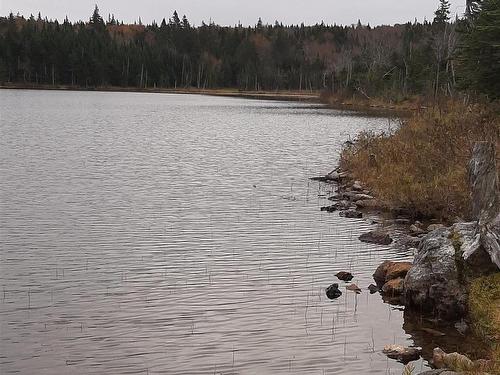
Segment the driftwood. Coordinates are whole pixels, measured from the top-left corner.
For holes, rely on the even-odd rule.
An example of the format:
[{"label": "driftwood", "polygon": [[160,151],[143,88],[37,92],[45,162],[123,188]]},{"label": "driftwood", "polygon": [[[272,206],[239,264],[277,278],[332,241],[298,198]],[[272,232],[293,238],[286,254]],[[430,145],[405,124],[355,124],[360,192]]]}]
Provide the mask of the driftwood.
[{"label": "driftwood", "polygon": [[468,166],[469,180],[471,189],[472,209],[472,214],[476,224],[474,236],[468,239],[463,245],[463,256],[466,260],[477,251],[482,248],[487,252],[492,262],[500,269],[500,212],[499,181],[496,164],[495,145],[489,142],[479,142],[474,147],[473,154]]}]

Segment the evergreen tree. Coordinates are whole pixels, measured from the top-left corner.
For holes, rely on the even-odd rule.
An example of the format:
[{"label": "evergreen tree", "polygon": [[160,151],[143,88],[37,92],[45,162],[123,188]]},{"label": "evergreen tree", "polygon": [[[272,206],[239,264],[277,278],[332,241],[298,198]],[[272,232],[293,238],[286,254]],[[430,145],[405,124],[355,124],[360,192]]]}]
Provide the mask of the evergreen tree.
[{"label": "evergreen tree", "polygon": [[466,0],[466,10],[465,14],[468,19],[474,19],[479,14],[481,7],[481,0]]},{"label": "evergreen tree", "polygon": [[170,25],[176,28],[179,28],[181,26],[181,22],[179,17],[177,11],[174,11],[172,18],[170,20]]},{"label": "evergreen tree", "polygon": [[438,8],[435,12],[435,17],[433,22],[436,24],[443,24],[447,23],[450,19],[450,5],[449,0],[440,0],[440,4]]},{"label": "evergreen tree", "polygon": [[96,31],[101,31],[105,29],[104,19],[100,16],[99,12],[99,9],[97,5],[96,4],[91,18],[90,19],[90,23]]},{"label": "evergreen tree", "polygon": [[461,64],[463,84],[464,86],[488,95],[491,99],[500,98],[500,0],[484,0],[482,4],[481,10],[464,36],[460,52],[459,59]]}]

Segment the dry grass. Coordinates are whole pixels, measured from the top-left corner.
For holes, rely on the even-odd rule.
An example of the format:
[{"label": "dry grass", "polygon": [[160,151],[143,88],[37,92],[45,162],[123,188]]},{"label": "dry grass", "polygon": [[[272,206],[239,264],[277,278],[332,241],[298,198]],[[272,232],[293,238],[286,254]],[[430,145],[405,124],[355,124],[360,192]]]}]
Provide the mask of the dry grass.
[{"label": "dry grass", "polygon": [[403,122],[394,132],[379,134],[363,132],[353,145],[346,147],[342,153],[340,166],[351,173],[354,179],[363,181],[374,192],[377,197],[393,206],[409,208],[416,216],[432,217],[450,221],[456,217],[467,218],[469,211],[469,191],[467,181],[467,165],[475,142],[487,140],[492,141],[500,148],[500,109],[498,104],[464,104],[460,102],[450,102],[418,113]]},{"label": "dry grass", "polygon": [[[473,281],[469,290],[469,305],[470,315],[473,322],[473,326],[475,330],[480,336],[485,338],[491,345],[492,351],[491,357],[497,361],[500,359],[500,272],[488,276],[479,278]],[[495,368],[500,374],[500,362],[495,362]]]}]

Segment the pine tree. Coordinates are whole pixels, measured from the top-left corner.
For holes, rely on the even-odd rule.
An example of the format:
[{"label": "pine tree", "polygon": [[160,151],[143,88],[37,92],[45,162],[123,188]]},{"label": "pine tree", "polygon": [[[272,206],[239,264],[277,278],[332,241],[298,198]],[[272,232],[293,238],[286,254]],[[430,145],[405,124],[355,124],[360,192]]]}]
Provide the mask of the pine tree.
[{"label": "pine tree", "polygon": [[479,92],[487,94],[491,99],[500,98],[500,0],[484,0],[480,11],[467,32],[464,36],[459,58],[463,82],[463,85]]},{"label": "pine tree", "polygon": [[93,13],[93,14],[90,20],[90,24],[94,27],[95,30],[100,31],[104,30],[105,28],[104,20],[103,19],[100,15],[99,13],[99,9],[97,5],[96,4]]},{"label": "pine tree", "polygon": [[173,15],[169,22],[171,26],[176,27],[174,28],[179,28],[181,26],[181,22],[179,17],[177,11],[174,11]]},{"label": "pine tree", "polygon": [[190,28],[190,24],[185,14],[182,19],[182,26],[184,29],[188,29]]},{"label": "pine tree", "polygon": [[467,0],[466,3],[466,10],[465,15],[467,19],[472,19],[476,18],[480,11],[481,7],[482,0]]},{"label": "pine tree", "polygon": [[436,24],[443,24],[447,23],[450,19],[450,5],[449,0],[440,0],[440,4],[438,8],[435,12],[435,17],[433,22]]}]

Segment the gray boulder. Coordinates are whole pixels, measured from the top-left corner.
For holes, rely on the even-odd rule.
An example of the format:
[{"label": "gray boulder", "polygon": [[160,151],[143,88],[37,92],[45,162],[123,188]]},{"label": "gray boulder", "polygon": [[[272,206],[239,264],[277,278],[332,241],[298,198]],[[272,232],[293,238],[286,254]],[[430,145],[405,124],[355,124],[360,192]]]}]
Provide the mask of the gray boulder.
[{"label": "gray boulder", "polygon": [[449,228],[438,228],[424,236],[418,248],[413,265],[405,277],[405,302],[408,307],[413,307],[422,312],[432,312],[441,318],[458,320],[467,313],[467,284],[471,278],[499,271],[500,265],[500,213],[499,185],[496,165],[495,146],[487,142],[480,142],[475,145],[472,158],[469,164],[469,179],[471,190],[473,222],[455,224]]},{"label": "gray boulder", "polygon": [[456,261],[456,252],[451,239],[451,229],[441,228],[426,235],[422,240],[414,260],[413,266],[408,272],[405,278],[405,300],[407,305],[420,311],[433,312],[440,317],[447,318],[460,318],[465,314],[467,298],[466,293]]}]

